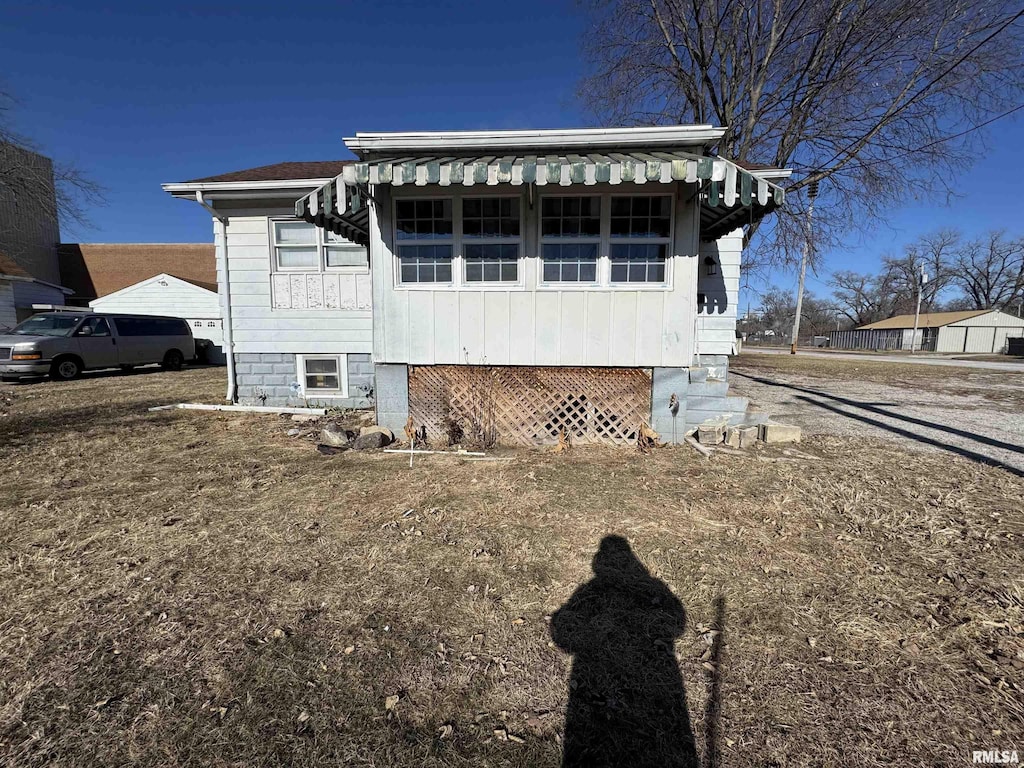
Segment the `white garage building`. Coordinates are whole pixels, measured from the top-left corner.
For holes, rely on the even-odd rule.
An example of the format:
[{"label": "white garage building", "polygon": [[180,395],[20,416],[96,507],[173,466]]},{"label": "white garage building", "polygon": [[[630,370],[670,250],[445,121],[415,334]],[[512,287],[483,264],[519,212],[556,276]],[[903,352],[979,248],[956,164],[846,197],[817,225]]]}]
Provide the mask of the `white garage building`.
[{"label": "white garage building", "polygon": [[162,272],[151,278],[139,282],[89,302],[90,307],[99,312],[170,316],[186,319],[189,323],[196,339],[207,339],[214,345],[208,360],[215,363],[223,363],[223,333],[218,294],[192,282]]},{"label": "white garage building", "polygon": [[911,314],[896,316],[872,323],[851,331],[833,332],[832,347],[851,349],[913,349],[946,353],[1000,354],[1006,352],[1007,337],[1024,336],[1024,319],[998,310],[972,310],[952,312],[926,313],[920,314],[916,341],[914,337],[915,316]]}]

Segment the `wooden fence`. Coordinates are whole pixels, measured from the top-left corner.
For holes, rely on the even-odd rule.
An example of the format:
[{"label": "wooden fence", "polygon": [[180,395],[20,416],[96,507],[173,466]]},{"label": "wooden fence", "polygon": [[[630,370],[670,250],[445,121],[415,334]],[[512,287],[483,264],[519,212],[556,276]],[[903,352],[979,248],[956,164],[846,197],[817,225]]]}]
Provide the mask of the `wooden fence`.
[{"label": "wooden fence", "polygon": [[649,423],[651,410],[651,373],[650,369],[561,367],[510,367],[444,365],[409,367],[409,408],[415,427],[426,426],[429,440],[443,440],[451,430],[461,431],[474,442],[531,445],[556,443],[563,429],[575,443],[635,443],[641,423]]}]

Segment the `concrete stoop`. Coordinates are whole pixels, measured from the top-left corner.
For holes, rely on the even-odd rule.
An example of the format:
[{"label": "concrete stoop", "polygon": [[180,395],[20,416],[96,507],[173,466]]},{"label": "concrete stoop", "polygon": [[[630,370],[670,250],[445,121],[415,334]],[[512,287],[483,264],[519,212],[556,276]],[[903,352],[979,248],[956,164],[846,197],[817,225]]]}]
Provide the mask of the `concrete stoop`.
[{"label": "concrete stoop", "polygon": [[727,374],[723,367],[711,366],[697,366],[689,369],[685,400],[680,409],[678,424],[683,427],[680,434],[684,435],[694,433],[701,425],[711,423],[720,423],[726,426],[752,426],[759,425],[769,420],[771,415],[750,409],[749,398],[729,395],[729,382],[724,378],[716,378]]}]

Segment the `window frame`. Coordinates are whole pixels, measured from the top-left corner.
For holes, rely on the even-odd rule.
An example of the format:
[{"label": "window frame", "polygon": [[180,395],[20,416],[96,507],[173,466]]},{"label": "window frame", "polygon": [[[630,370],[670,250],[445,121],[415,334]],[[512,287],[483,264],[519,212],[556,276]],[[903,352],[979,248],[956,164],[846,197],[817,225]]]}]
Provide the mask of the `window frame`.
[{"label": "window frame", "polygon": [[[564,291],[568,290],[587,291],[617,289],[636,291],[672,291],[674,283],[674,261],[673,244],[675,240],[677,190],[673,187],[653,190],[641,189],[573,193],[565,188],[550,191],[542,190],[536,200],[536,229],[537,259],[536,288],[542,291]],[[545,197],[599,197],[601,201],[600,219],[601,233],[598,251],[597,282],[548,282],[543,280],[543,248],[544,244],[542,206]],[[667,238],[611,237],[611,199],[618,197],[669,197],[669,234]],[[631,243],[666,244],[665,279],[661,282],[624,282],[611,280],[611,248],[613,244],[627,244]],[[581,238],[549,238],[546,242],[553,243],[595,242],[593,237]]]},{"label": "window frame", "polygon": [[[667,286],[671,283],[670,269],[672,245],[674,236],[674,214],[675,198],[671,193],[645,192],[641,194],[617,193],[610,193],[609,197],[608,266],[608,287],[652,286],[657,287]],[[611,236],[611,202],[616,198],[635,198],[637,197],[667,197],[669,201],[669,209],[668,214],[669,226],[668,235],[664,237]],[[658,282],[646,281],[616,281],[611,278],[613,262],[612,255],[612,248],[616,245],[665,245],[664,279]]]},{"label": "window frame", "polygon": [[[391,206],[391,223],[393,278],[392,282],[394,290],[474,290],[479,291],[512,290],[525,288],[526,258],[524,244],[528,220],[527,216],[528,204],[522,191],[501,191],[495,190],[464,192],[447,191],[443,194],[425,194],[420,190],[418,195],[392,195]],[[519,201],[519,237],[465,238],[463,230],[463,205],[466,199],[514,199]],[[398,239],[397,202],[433,201],[450,200],[452,205],[452,238],[410,239]],[[401,245],[418,244],[452,245],[452,280],[447,282],[404,282],[401,278],[401,261],[399,250]],[[517,277],[516,281],[470,281],[466,279],[465,245],[515,244],[517,248],[516,267]]]},{"label": "window frame", "polygon": [[[349,398],[349,386],[347,362],[347,353],[333,354],[326,353],[322,354],[310,353],[308,354],[296,354],[296,372],[302,398],[307,400],[321,398],[330,399]],[[331,360],[337,364],[339,389],[307,389],[306,378],[306,365],[307,361]]]},{"label": "window frame", "polygon": [[[602,274],[603,244],[607,236],[606,210],[608,209],[606,193],[586,192],[574,195],[566,189],[557,193],[539,195],[536,203],[537,233],[537,288],[548,288],[557,290],[599,288],[604,286],[605,281]],[[561,237],[550,237],[546,240],[543,231],[543,206],[545,199],[556,199],[574,198],[586,198],[597,199],[599,208],[599,236]],[[577,245],[597,245],[597,253],[595,261],[595,279],[591,281],[547,281],[544,277],[544,244]]]},{"label": "window frame", "polygon": [[[330,247],[338,247],[339,243],[329,243],[327,230],[295,217],[283,216],[270,216],[268,220],[268,233],[270,249],[271,274],[310,274],[314,273],[337,274],[370,274],[368,246],[363,246],[347,240],[339,245],[350,243],[354,246],[362,248],[366,254],[365,266],[343,266],[333,267],[327,265],[327,253]],[[300,246],[295,244],[291,246],[278,244],[276,236],[277,230],[276,225],[282,223],[301,223],[314,228],[314,242],[312,246],[317,250],[317,264],[313,266],[285,267],[281,266],[278,256],[278,248],[310,248],[309,244]]]}]

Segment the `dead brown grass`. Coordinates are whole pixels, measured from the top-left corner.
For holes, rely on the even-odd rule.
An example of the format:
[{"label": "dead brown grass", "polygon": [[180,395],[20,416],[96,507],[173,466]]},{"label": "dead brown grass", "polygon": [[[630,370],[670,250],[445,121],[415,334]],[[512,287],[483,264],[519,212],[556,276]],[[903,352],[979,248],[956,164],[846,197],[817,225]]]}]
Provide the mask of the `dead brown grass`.
[{"label": "dead brown grass", "polygon": [[591,573],[590,561],[603,535],[623,534],[653,574],[670,586],[688,610],[688,630],[675,645],[702,753],[713,673],[703,665],[716,598],[725,597],[724,650],[718,669],[721,765],[962,765],[973,748],[1024,746],[1024,585],[1021,578],[1024,482],[1000,470],[945,456],[903,452],[892,445],[814,438],[800,447],[812,459],[771,450],[703,459],[688,449],[521,452],[509,463],[472,463],[448,457],[424,458],[411,471],[404,459],[378,453],[320,456],[309,441],[286,437],[283,418],[144,410],[149,404],[219,397],[219,371],[188,371],[0,388],[11,400],[0,420],[0,665],[0,763],[14,765],[558,765],[570,660],[550,642],[547,619]]}]

